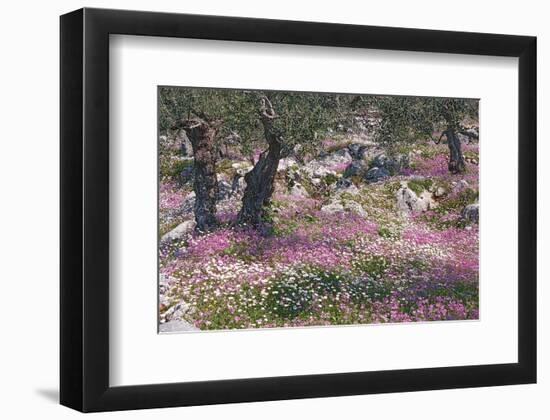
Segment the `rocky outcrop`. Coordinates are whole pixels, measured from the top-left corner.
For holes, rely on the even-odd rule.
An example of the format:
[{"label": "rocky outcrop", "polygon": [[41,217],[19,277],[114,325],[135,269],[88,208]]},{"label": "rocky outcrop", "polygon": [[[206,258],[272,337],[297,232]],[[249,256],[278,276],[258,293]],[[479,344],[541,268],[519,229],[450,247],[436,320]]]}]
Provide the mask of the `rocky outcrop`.
[{"label": "rocky outcrop", "polygon": [[367,164],[365,160],[353,160],[346,168],[343,174],[344,177],[348,178],[356,176],[362,177],[367,183],[372,183],[380,181],[397,174],[404,168],[409,167],[409,159],[408,155],[399,155],[395,157],[389,157],[383,153],[376,156]]},{"label": "rocky outcrop", "polygon": [[187,321],[179,320],[171,321],[159,324],[159,333],[173,333],[186,332],[201,331],[196,327]]},{"label": "rocky outcrop", "polygon": [[184,302],[179,302],[162,312],[163,303],[161,303],[161,312],[160,317],[159,332],[163,333],[189,331],[199,331],[199,329],[189,322],[185,320],[185,316],[193,313],[194,311],[191,306]]},{"label": "rocky outcrop", "polygon": [[340,165],[348,164],[352,162],[352,157],[347,149],[341,149],[326,155],[325,155],[318,159],[313,160],[307,163],[300,171],[311,179],[316,178],[322,179],[328,175],[336,175],[334,168]]},{"label": "rocky outcrop", "polygon": [[367,217],[368,215],[365,211],[361,204],[358,203],[354,201],[349,200],[345,200],[343,204],[344,210],[350,212],[354,213],[362,217]]},{"label": "rocky outcrop", "polygon": [[348,212],[354,213],[363,217],[368,215],[360,204],[354,201],[348,200],[339,200],[337,199],[322,207],[321,210],[322,212],[330,214]]},{"label": "rocky outcrop", "polygon": [[423,212],[435,208],[438,204],[432,199],[432,194],[428,191],[424,191],[418,195],[414,191],[407,187],[405,182],[396,193],[397,206],[398,210],[404,213],[414,213]]},{"label": "rocky outcrop", "polygon": [[355,176],[362,176],[367,172],[368,168],[368,166],[365,162],[361,161],[352,161],[346,168],[343,173],[344,178],[349,178]]},{"label": "rocky outcrop", "polygon": [[390,157],[383,153],[376,156],[370,163],[369,168],[379,168],[384,169],[391,175],[395,175],[399,173],[402,169],[409,167],[410,163],[410,159],[408,155],[402,154]]},{"label": "rocky outcrop", "polygon": [[352,181],[346,178],[341,177],[337,180],[335,184],[333,184],[333,189],[337,195],[340,195],[344,193],[354,195],[360,194],[360,190],[354,185]]},{"label": "rocky outcrop", "polygon": [[180,320],[185,315],[192,312],[192,307],[184,302],[180,302],[167,309],[161,316],[161,321]]},{"label": "rocky outcrop", "polygon": [[347,148],[353,160],[363,160],[368,154],[368,148],[365,144],[357,143],[352,143],[347,146]]},{"label": "rocky outcrop", "polygon": [[380,181],[389,177],[390,177],[390,174],[388,170],[383,167],[372,167],[372,168],[368,170],[364,176],[365,181],[368,183],[372,183]]},{"label": "rocky outcrop", "polygon": [[329,214],[344,212],[344,207],[342,203],[338,201],[335,201],[321,207],[321,212],[323,212]]}]

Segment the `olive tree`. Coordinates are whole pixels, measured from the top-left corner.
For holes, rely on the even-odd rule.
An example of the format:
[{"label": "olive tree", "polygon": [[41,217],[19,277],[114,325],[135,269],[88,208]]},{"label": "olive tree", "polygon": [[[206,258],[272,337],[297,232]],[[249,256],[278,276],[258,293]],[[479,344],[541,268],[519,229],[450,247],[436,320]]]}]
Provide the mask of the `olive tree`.
[{"label": "olive tree", "polygon": [[198,230],[208,230],[216,225],[216,201],[218,188],[216,174],[217,149],[221,140],[229,135],[237,136],[240,151],[244,156],[257,148],[263,149],[253,167],[245,176],[246,185],[242,200],[242,206],[237,218],[237,224],[259,227],[263,224],[264,209],[269,205],[274,189],[274,183],[279,161],[293,153],[299,144],[302,154],[314,152],[324,132],[342,118],[342,110],[349,100],[347,96],[291,92],[284,92],[183,88],[161,88],[159,98],[160,113],[159,122],[161,130],[185,130],[193,148],[194,156],[194,190],[196,195],[195,216]]},{"label": "olive tree", "polygon": [[246,127],[246,115],[250,114],[251,110],[242,110],[235,107],[238,102],[242,108],[247,102],[238,100],[236,91],[214,89],[161,87],[159,91],[159,127],[161,131],[176,130],[184,130],[191,143],[194,159],[193,172],[194,176],[193,187],[195,194],[194,212],[197,231],[207,231],[213,229],[216,225],[216,204],[218,193],[218,183],[216,174],[217,150],[220,137],[227,133],[225,119],[234,120],[234,115],[241,115],[239,122]]},{"label": "olive tree", "polygon": [[416,97],[387,97],[373,97],[368,99],[380,112],[380,120],[376,135],[379,141],[389,143],[397,141],[415,141],[420,137],[431,138],[434,131],[442,132],[437,142],[445,135],[448,144],[449,152],[448,170],[452,173],[460,173],[465,171],[465,163],[458,134],[460,133],[471,137],[472,133],[465,130],[461,123],[466,119],[478,119],[478,100],[455,98]]},{"label": "olive tree", "polygon": [[295,151],[298,144],[302,153],[312,152],[317,146],[322,137],[322,133],[328,129],[339,117],[338,97],[333,95],[291,92],[254,92],[249,94],[257,97],[259,106],[257,112],[263,133],[263,138],[267,147],[260,155],[252,170],[245,175],[246,186],[242,201],[242,206],[237,219],[237,224],[258,227],[263,226],[263,216],[265,208],[269,205],[274,189],[274,182],[280,160],[288,156]]}]

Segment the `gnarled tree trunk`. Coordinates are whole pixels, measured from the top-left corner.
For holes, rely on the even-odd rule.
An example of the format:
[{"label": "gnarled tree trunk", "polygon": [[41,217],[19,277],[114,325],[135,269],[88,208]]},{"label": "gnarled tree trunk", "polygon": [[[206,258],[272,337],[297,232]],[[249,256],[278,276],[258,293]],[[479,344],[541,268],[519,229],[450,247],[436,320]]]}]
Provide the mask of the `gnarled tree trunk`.
[{"label": "gnarled tree trunk", "polygon": [[445,131],[441,134],[446,136],[448,144],[449,152],[449,159],[448,168],[451,173],[455,174],[464,172],[466,168],[464,158],[461,149],[461,144],[459,139],[454,128],[450,127]]},{"label": "gnarled tree trunk", "polygon": [[196,230],[204,232],[211,230],[217,225],[216,215],[216,203],[218,192],[218,185],[215,168],[216,164],[217,156],[214,144],[215,138],[220,125],[218,121],[207,121],[198,117],[184,121],[183,127],[191,143],[194,157],[194,183],[195,201],[194,210],[196,225]]},{"label": "gnarled tree trunk", "polygon": [[263,226],[263,210],[269,203],[274,190],[274,181],[282,152],[281,139],[280,135],[274,127],[274,122],[277,117],[268,98],[262,98],[261,121],[263,125],[265,138],[268,144],[268,149],[261,154],[258,161],[251,170],[245,176],[246,187],[244,193],[242,201],[242,207],[238,215],[237,224],[251,226],[256,228]]}]

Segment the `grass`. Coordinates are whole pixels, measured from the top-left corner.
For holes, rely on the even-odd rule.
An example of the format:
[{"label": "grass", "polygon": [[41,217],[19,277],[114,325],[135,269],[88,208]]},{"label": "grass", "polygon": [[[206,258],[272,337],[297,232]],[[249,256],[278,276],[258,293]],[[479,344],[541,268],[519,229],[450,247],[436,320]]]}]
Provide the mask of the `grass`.
[{"label": "grass", "polygon": [[408,188],[412,190],[416,195],[420,195],[423,191],[428,190],[433,186],[433,181],[429,178],[423,178],[425,179],[418,178],[414,178],[408,181],[407,180],[407,184]]},{"label": "grass", "polygon": [[172,178],[179,181],[181,174],[184,170],[193,166],[193,159],[176,159],[162,158],[162,155],[160,161],[160,166],[159,170],[161,178],[164,177]]}]

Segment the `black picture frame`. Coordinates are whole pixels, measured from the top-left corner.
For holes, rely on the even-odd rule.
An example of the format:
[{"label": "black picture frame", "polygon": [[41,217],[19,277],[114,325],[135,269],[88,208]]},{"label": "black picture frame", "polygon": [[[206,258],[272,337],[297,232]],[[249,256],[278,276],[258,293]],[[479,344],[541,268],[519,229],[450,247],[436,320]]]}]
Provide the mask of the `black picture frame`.
[{"label": "black picture frame", "polygon": [[[85,8],[61,16],[60,46],[61,92],[60,144],[61,188],[60,369],[60,404],[85,412],[272,400],[534,383],[536,379],[536,37],[289,21],[96,9]],[[278,377],[113,387],[109,385],[109,34],[257,42],[515,57],[519,57],[519,132],[518,331],[518,363]]]}]

